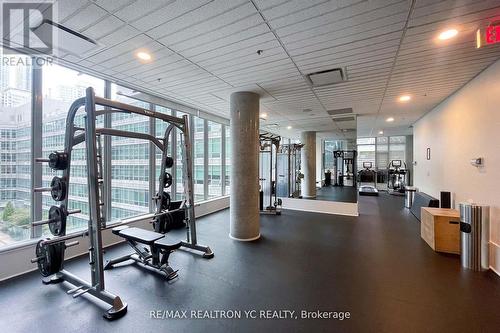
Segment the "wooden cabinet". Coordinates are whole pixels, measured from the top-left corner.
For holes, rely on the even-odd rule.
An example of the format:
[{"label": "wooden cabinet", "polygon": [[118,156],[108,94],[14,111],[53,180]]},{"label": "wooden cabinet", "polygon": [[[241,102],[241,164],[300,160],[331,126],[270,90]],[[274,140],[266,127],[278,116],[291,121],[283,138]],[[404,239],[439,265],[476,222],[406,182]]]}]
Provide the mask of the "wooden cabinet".
[{"label": "wooden cabinet", "polygon": [[421,237],[434,251],[441,252],[460,254],[460,215],[458,211],[453,209],[422,207],[421,210]]}]

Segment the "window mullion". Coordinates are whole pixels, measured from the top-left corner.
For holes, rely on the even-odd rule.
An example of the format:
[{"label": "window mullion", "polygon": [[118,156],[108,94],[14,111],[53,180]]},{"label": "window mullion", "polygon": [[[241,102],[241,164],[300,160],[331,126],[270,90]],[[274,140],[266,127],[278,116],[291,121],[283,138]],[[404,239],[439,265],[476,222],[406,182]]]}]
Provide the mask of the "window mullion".
[{"label": "window mullion", "polygon": [[208,152],[208,121],[205,119],[203,119],[204,123],[204,131],[203,135],[204,139],[203,141],[204,147],[204,167],[203,178],[204,200],[208,200],[208,165],[209,165],[208,161],[209,157]]},{"label": "window mullion", "polygon": [[221,125],[221,172],[220,176],[221,186],[221,193],[223,196],[226,195],[225,177],[226,171],[226,126],[222,124]]},{"label": "window mullion", "polygon": [[[155,194],[156,182],[156,147],[151,141],[149,144],[149,159],[148,157],[149,165],[149,174],[148,178],[149,192],[148,199],[149,205],[149,212],[154,212],[155,208],[155,205],[152,199]],[[156,137],[156,122],[155,118],[151,117],[149,119],[149,134]],[[156,111],[155,105],[150,103],[149,108],[154,111]]]},{"label": "window mullion", "polygon": [[[30,209],[31,221],[37,221],[42,219],[42,193],[33,191],[34,188],[42,187],[42,164],[35,162],[35,158],[42,157],[43,127],[43,105],[42,68],[33,66],[31,74],[32,85],[31,86],[31,164],[31,205]],[[37,238],[42,236],[42,226],[36,226],[35,228],[31,228],[31,238]]]}]

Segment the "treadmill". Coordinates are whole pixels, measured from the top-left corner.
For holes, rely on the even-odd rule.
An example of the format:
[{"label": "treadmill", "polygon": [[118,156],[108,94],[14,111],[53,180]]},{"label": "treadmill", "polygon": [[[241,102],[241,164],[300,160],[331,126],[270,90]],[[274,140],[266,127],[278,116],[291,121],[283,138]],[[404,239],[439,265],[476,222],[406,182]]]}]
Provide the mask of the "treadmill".
[{"label": "treadmill", "polygon": [[[372,196],[378,196],[378,191],[376,187],[377,176],[377,172],[372,169],[372,162],[363,162],[363,170],[358,171],[359,184],[360,184],[358,192],[359,192],[359,195]],[[370,184],[373,183],[373,185]]]}]

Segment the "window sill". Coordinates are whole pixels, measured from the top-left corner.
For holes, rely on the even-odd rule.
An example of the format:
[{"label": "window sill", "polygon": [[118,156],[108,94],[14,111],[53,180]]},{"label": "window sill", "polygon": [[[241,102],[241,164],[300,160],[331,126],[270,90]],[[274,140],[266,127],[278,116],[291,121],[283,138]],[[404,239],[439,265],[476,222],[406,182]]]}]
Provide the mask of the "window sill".
[{"label": "window sill", "polygon": [[[113,221],[107,224],[106,228],[104,230],[110,229],[120,225],[126,225],[139,222],[147,221],[151,221],[153,217],[154,213],[149,213],[140,215],[125,219],[117,221]],[[0,254],[6,253],[34,246],[37,242],[43,238],[47,238],[47,236],[34,239],[24,240],[26,241],[20,241],[0,248]],[[193,207],[198,207],[208,203],[215,202],[219,200],[228,198],[230,195],[225,195],[201,201],[196,202]],[[74,235],[83,230],[84,229],[80,229],[68,234],[69,235]]]},{"label": "window sill", "polygon": [[[40,240],[44,238],[48,238],[48,236],[38,238],[17,242],[13,244],[7,245],[1,248],[0,249],[0,254],[7,253],[12,251],[16,251],[20,249],[31,247],[36,244]],[[153,214],[149,213],[147,214],[141,215],[119,221],[115,221],[108,224],[104,230],[110,229],[120,225],[125,225],[148,220],[152,220]],[[80,230],[75,230],[67,235],[75,235],[85,229]]]}]

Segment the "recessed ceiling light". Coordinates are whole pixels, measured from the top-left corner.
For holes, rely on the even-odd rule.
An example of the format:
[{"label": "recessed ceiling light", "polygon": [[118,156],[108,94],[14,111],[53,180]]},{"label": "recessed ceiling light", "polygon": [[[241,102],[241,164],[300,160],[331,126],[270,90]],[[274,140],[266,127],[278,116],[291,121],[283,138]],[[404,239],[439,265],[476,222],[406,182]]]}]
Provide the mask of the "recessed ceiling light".
[{"label": "recessed ceiling light", "polygon": [[393,122],[394,120],[394,118],[392,117],[390,117],[386,119],[386,122]]},{"label": "recessed ceiling light", "polygon": [[379,135],[383,135],[384,133],[382,130],[378,132]]},{"label": "recessed ceiling light", "polygon": [[260,116],[260,118],[266,119],[268,115],[266,114],[268,113],[261,113]]},{"label": "recessed ceiling light", "polygon": [[438,39],[441,40],[446,40],[450,39],[454,37],[458,34],[458,30],[456,29],[449,29],[442,32],[438,35]]},{"label": "recessed ceiling light", "polygon": [[292,126],[288,125],[290,126],[287,126],[288,131],[289,130],[292,129]]},{"label": "recessed ceiling light", "polygon": [[151,56],[149,53],[142,51],[140,51],[136,53],[137,58],[139,58],[141,60],[146,61],[150,61],[152,57]]},{"label": "recessed ceiling light", "polygon": [[411,96],[409,95],[403,95],[399,97],[399,101],[402,102],[406,102],[411,100]]}]

